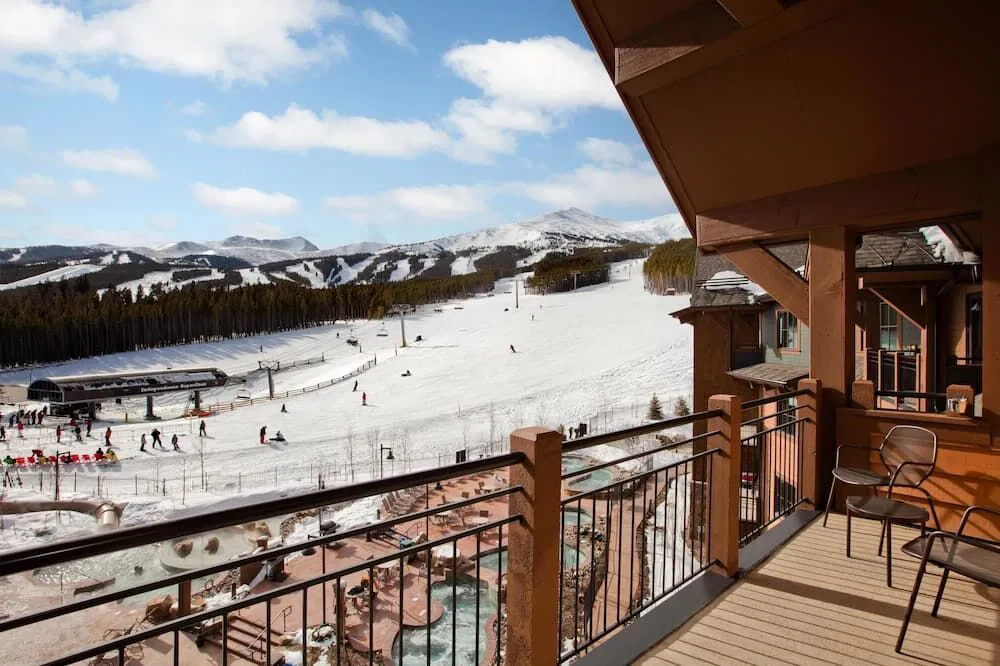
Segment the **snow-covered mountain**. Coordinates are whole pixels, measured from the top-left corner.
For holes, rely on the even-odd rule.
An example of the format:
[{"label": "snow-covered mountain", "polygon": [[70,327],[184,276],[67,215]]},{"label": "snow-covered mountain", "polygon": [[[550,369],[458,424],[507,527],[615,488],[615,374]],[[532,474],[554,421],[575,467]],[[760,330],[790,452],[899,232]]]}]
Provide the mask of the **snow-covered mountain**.
[{"label": "snow-covered mountain", "polygon": [[314,288],[348,283],[398,281],[420,276],[441,277],[491,270],[505,273],[528,269],[551,251],[570,253],[583,248],[612,248],[634,243],[653,244],[690,236],[678,213],[645,220],[621,222],[603,218],[574,207],[531,219],[418,243],[390,245],[366,241],[322,251],[305,238],[261,239],[238,235],[218,241],[197,242],[182,241],[158,248],[134,247],[122,248],[105,244],[80,247],[46,246],[0,250],[0,265],[9,267],[0,273],[0,284],[9,287],[57,281],[85,275],[92,285],[100,287],[148,288],[157,282],[170,289],[194,281],[215,281],[231,286],[289,280]]},{"label": "snow-covered mountain", "polygon": [[219,255],[240,259],[252,265],[256,265],[300,258],[316,252],[320,249],[303,237],[296,237],[281,239],[259,239],[236,234],[221,241],[213,241],[201,243],[186,241],[177,242],[154,250],[153,254],[158,258],[179,258],[191,255]]}]

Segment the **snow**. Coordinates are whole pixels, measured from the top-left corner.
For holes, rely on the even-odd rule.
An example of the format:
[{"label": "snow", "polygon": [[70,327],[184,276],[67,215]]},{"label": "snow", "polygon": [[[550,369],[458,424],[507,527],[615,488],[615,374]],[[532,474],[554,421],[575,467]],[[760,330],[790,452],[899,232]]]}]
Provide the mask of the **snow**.
[{"label": "snow", "polygon": [[395,282],[404,280],[410,276],[410,261],[407,259],[397,261],[395,268],[390,276],[389,280]]},{"label": "snow", "polygon": [[741,274],[737,272],[729,270],[717,272],[710,278],[703,283],[702,287],[711,291],[726,291],[734,289],[740,289],[756,296],[761,296],[767,293],[764,289]]},{"label": "snow", "polygon": [[[75,453],[92,453],[102,441],[96,436],[110,424],[121,459],[119,466],[101,469],[102,489],[112,500],[129,502],[123,517],[128,522],[158,519],[170,505],[208,505],[252,488],[256,491],[314,488],[320,472],[329,486],[372,478],[380,473],[378,445],[392,446],[395,460],[383,463],[386,475],[446,464],[458,450],[468,447],[472,457],[503,452],[511,430],[540,423],[553,428],[587,421],[593,433],[640,424],[653,392],[668,406],[680,395],[691,401],[691,330],[666,314],[684,306],[685,296],[655,296],[643,291],[641,261],[633,261],[630,279],[559,294],[520,294],[520,308],[515,310],[513,294],[503,294],[501,280],[496,298],[482,297],[423,307],[405,319],[409,347],[399,348],[398,328],[390,327],[390,337],[377,337],[380,321],[340,322],[302,330],[84,359],[46,367],[0,374],[0,384],[29,382],[32,377],[205,367],[218,367],[231,375],[243,374],[247,380],[203,393],[203,405],[227,404],[244,391],[255,397],[254,404],[207,417],[208,438],[197,437],[197,420],[179,418],[187,405],[187,392],[156,396],[157,426],[168,437],[179,433],[181,451],[138,451],[139,436],[153,427],[140,419],[146,405],[141,398],[105,404],[91,438],[81,443],[63,441],[63,447]],[[342,376],[377,357],[377,365],[357,376],[358,392],[352,392],[354,378],[327,388],[267,401],[267,377],[257,369],[260,361],[291,361],[322,356],[325,362],[274,373],[276,392],[310,387]],[[47,420],[44,427],[27,427],[24,441],[14,437],[7,450],[15,457],[54,446],[54,422]],[[339,522],[370,521],[377,501],[346,506]],[[283,432],[288,444],[259,445],[258,429]],[[92,468],[76,474],[81,493],[96,488],[96,473]],[[609,447],[588,452],[605,460],[624,456],[624,451]],[[203,463],[209,490],[194,482]],[[360,341],[360,349],[345,344],[352,329]],[[361,407],[361,391],[367,392],[368,406]]]},{"label": "snow", "polygon": [[121,290],[127,289],[132,291],[134,298],[140,285],[147,294],[154,284],[161,284],[165,290],[177,289],[189,284],[205,281],[220,280],[224,278],[224,274],[217,269],[211,269],[209,274],[177,282],[172,279],[174,271],[154,271],[146,274],[138,279],[122,283],[116,289]]},{"label": "snow", "polygon": [[930,246],[935,257],[945,262],[950,263],[979,264],[981,260],[976,253],[960,250],[946,233],[939,226],[920,227],[920,231]]},{"label": "snow", "polygon": [[4,284],[0,284],[0,290],[13,289],[21,287],[36,285],[49,282],[57,282],[63,280],[69,280],[101,270],[103,266],[91,264],[75,264],[60,267],[33,277],[23,279],[15,282]]},{"label": "snow", "polygon": [[271,279],[266,275],[255,268],[249,268],[245,269],[238,269],[243,285],[268,284],[272,283]]},{"label": "snow", "polygon": [[312,288],[322,288],[326,286],[326,280],[313,261],[304,261],[304,262],[293,264],[286,268],[286,273],[291,273],[306,278]]},{"label": "snow", "polygon": [[451,266],[451,273],[453,276],[470,274],[475,272],[475,263],[476,255],[470,256],[461,256],[455,258]]},{"label": "snow", "polygon": [[648,522],[646,529],[647,551],[646,558],[649,569],[652,598],[656,599],[688,579],[701,566],[697,557],[692,553],[685,540],[685,526],[692,499],[688,474],[679,474],[672,482],[664,496],[664,500],[657,505],[654,519]]}]

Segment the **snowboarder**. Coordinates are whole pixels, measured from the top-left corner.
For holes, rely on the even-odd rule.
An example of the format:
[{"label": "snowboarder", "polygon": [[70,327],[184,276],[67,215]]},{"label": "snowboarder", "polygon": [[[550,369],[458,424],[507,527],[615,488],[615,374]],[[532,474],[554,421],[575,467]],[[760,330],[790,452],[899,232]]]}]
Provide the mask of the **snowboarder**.
[{"label": "snowboarder", "polygon": [[282,433],[278,430],[275,435],[271,440],[271,441],[280,442],[285,442],[286,440]]},{"label": "snowboarder", "polygon": [[105,436],[105,446],[109,448],[111,447],[111,437],[112,431],[110,427],[110,426],[106,429]]},{"label": "snowboarder", "polygon": [[401,376],[406,377],[412,376],[410,375],[412,374],[408,369],[403,373],[402,372]]},{"label": "snowboarder", "polygon": [[76,439],[77,442],[82,442],[82,433],[81,429],[78,425],[74,427],[74,432]]},{"label": "snowboarder", "polygon": [[514,345],[511,344],[510,347],[510,349],[512,353],[516,353],[516,351]]},{"label": "snowboarder", "polygon": [[147,438],[146,433],[142,433],[140,439],[140,450],[141,452],[145,452],[145,448],[147,443]]},{"label": "snowboarder", "polygon": [[362,399],[362,405],[365,406],[367,405],[367,396],[366,392],[363,392]]},{"label": "snowboarder", "polygon": [[160,432],[158,429],[154,428],[151,432],[152,441],[152,445],[154,448],[158,445],[163,448],[162,442],[160,438]]},{"label": "snowboarder", "polygon": [[179,451],[179,439],[178,434],[174,433],[171,439],[172,446],[174,451]]},{"label": "snowboarder", "polygon": [[262,426],[259,432],[260,444],[264,444],[265,443],[266,431],[266,426]]},{"label": "snowboarder", "polygon": [[531,320],[534,321],[534,314],[531,315]]},{"label": "snowboarder", "polygon": [[358,387],[358,380],[356,380],[353,387],[352,392],[356,392]]},{"label": "snowboarder", "polygon": [[61,425],[57,424],[56,429],[56,435],[57,443],[61,443],[62,430]]},{"label": "snowboarder", "polygon": [[199,427],[199,437],[203,437],[207,436],[207,426],[205,421],[201,419]]},{"label": "snowboarder", "polygon": [[0,425],[0,441],[6,441],[6,430],[4,426]]},{"label": "snowboarder", "polygon": [[283,403],[280,411],[282,412],[280,413],[287,413],[287,409],[285,404]]}]

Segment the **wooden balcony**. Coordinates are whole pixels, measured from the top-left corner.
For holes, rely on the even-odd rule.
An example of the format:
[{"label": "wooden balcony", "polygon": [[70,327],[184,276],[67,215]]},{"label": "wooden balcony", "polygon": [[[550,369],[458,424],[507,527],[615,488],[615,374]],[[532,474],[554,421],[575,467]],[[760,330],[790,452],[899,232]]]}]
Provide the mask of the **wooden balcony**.
[{"label": "wooden balcony", "polygon": [[893,650],[918,564],[898,550],[915,532],[904,528],[894,528],[894,589],[885,586],[885,559],[878,557],[879,523],[855,519],[851,560],[845,556],[845,518],[841,515],[831,515],[827,529],[817,519],[780,549],[761,566],[748,574],[699,614],[644,655],[637,663],[658,666],[662,664],[870,664],[1000,664],[1000,593],[954,575],[950,578],[938,619],[929,615],[940,572],[929,567],[907,636],[902,656]]}]

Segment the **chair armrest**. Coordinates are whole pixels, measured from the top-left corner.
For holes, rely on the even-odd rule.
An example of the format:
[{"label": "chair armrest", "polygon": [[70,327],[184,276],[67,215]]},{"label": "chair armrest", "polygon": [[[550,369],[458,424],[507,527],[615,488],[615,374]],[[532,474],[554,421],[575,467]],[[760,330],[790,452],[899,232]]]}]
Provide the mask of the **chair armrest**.
[{"label": "chair armrest", "polygon": [[864,446],[847,444],[843,444],[838,446],[836,452],[835,467],[840,467],[840,456],[841,450],[846,448],[849,449],[873,451],[877,451],[880,450],[876,447]]},{"label": "chair armrest", "polygon": [[[930,474],[933,471],[934,465],[930,463],[920,463],[908,461],[904,461],[898,465],[893,472],[888,485],[887,497],[891,497],[893,489],[897,487],[909,487],[913,488],[918,487]],[[897,486],[896,482],[902,470],[907,467],[921,468],[929,468],[927,473],[918,483],[907,483]]]},{"label": "chair armrest", "polygon": [[966,509],[960,522],[956,535],[961,536],[971,516],[976,513],[988,513],[998,517],[1000,517],[1000,510],[982,505],[973,505]]}]

